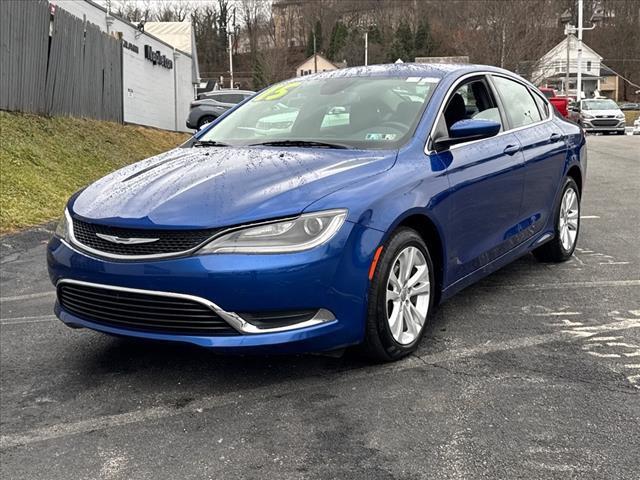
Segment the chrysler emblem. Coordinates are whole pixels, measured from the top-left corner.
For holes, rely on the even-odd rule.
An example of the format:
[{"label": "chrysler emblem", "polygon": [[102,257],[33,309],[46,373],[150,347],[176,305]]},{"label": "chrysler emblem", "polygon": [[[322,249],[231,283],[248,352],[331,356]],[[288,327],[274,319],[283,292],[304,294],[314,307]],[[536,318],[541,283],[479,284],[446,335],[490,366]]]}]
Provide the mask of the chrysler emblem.
[{"label": "chrysler emblem", "polygon": [[159,238],[126,238],[98,233],[96,233],[96,236],[107,241],[118,244],[133,245],[150,243],[155,242],[159,240]]}]

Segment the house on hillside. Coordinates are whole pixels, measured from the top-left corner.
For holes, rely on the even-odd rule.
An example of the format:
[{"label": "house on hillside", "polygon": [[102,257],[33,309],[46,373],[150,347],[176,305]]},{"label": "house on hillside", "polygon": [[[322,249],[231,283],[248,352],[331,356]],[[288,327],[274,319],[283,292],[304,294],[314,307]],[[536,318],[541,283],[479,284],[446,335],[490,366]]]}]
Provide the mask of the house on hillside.
[{"label": "house on hillside", "polygon": [[[573,35],[569,35],[540,58],[534,67],[530,77],[534,84],[552,87],[563,93],[568,91],[570,95],[575,95],[577,82],[577,57],[578,39]],[[582,47],[582,90],[586,98],[592,97],[598,91],[601,78],[601,65],[602,57],[596,52],[583,42]],[[565,86],[567,69],[567,45],[569,49],[569,84]]]},{"label": "house on hillside", "polygon": [[[532,82],[537,85],[552,87],[563,94],[568,90],[569,96],[575,96],[577,83],[577,47],[578,41],[575,36],[570,35],[544,55],[536,64],[531,75]],[[602,63],[602,57],[596,52],[583,42],[582,67],[582,89],[585,97],[602,96],[618,101],[622,99],[622,80],[618,74]],[[567,69],[567,43],[569,47],[569,86],[565,85]]]},{"label": "house on hillside", "polygon": [[623,101],[623,81],[619,75],[608,67],[601,65],[601,77],[599,85],[599,91],[601,95],[612,99],[615,101]]},{"label": "house on hillside", "polygon": [[311,56],[295,67],[296,76],[300,77],[318,72],[322,72],[336,70],[343,67],[345,65],[337,65],[327,59],[327,58],[320,54],[316,54]]}]

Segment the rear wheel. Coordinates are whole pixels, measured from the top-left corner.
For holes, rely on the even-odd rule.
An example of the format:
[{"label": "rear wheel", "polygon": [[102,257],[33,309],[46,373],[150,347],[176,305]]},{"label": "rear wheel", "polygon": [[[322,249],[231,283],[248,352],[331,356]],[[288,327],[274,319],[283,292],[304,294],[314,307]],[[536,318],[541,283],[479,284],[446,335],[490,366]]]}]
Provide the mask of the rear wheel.
[{"label": "rear wheel", "polygon": [[214,121],[216,117],[208,115],[200,118],[197,125],[199,130],[200,129],[204,126]]},{"label": "rear wheel", "polygon": [[433,264],[427,247],[418,233],[410,228],[401,228],[393,234],[384,246],[370,286],[367,323],[364,342],[362,348],[369,357],[379,361],[393,361],[409,354],[416,350],[424,333],[427,322],[433,306],[434,290]]},{"label": "rear wheel", "polygon": [[565,180],[563,192],[555,212],[555,235],[553,239],[535,250],[533,252],[537,259],[544,262],[562,262],[568,260],[572,255],[576,246],[579,232],[580,220],[580,194],[576,182],[570,177]]}]

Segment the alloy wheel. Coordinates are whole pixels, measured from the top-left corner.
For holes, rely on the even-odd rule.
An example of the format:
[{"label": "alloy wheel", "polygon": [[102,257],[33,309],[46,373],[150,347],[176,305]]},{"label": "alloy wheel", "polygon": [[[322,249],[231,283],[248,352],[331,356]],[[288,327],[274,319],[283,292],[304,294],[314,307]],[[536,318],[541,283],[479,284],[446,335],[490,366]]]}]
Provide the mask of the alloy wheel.
[{"label": "alloy wheel", "polygon": [[579,223],[579,209],[578,196],[575,190],[570,187],[565,192],[561,202],[559,218],[559,234],[563,249],[568,252],[572,249],[575,243],[578,231]]},{"label": "alloy wheel", "polygon": [[424,255],[421,250],[413,246],[409,246],[400,251],[393,262],[388,278],[386,295],[387,313],[387,319],[393,338],[402,345],[408,345],[415,341],[421,333],[429,308],[431,288],[429,267]]}]

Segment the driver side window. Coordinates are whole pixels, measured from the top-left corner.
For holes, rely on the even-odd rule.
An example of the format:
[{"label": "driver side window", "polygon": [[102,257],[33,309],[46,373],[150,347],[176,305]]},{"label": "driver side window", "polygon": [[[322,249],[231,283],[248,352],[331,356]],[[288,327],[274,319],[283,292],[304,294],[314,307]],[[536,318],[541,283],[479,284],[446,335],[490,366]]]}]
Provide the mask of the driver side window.
[{"label": "driver side window", "polygon": [[450,98],[444,113],[444,117],[447,133],[450,133],[450,129],[453,124],[461,120],[470,119],[483,119],[495,121],[503,125],[498,107],[484,80],[479,78],[475,78],[460,86]]}]

